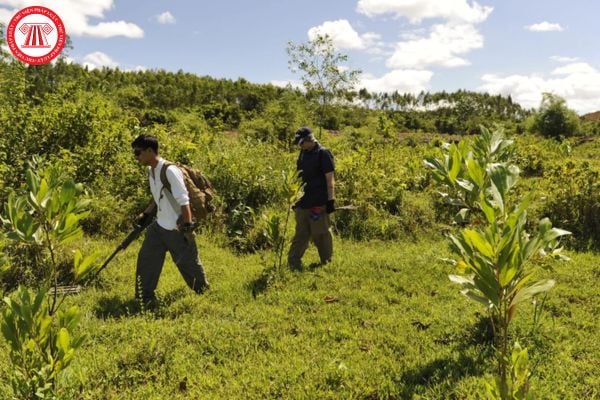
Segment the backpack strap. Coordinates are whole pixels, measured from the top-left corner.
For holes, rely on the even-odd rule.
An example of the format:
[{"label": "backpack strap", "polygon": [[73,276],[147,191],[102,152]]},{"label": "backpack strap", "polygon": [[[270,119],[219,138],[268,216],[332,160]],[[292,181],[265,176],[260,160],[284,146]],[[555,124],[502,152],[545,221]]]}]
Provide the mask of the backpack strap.
[{"label": "backpack strap", "polygon": [[181,208],[176,201],[171,191],[171,185],[166,176],[167,168],[175,164],[167,161],[166,160],[161,169],[160,174],[160,178],[162,185],[161,194],[165,193],[164,194],[171,205],[176,214],[179,214]]},{"label": "backpack strap", "polygon": [[166,176],[167,168],[175,164],[168,161],[165,161],[161,169],[159,174],[160,178],[163,188],[170,192],[171,192],[171,185]]}]

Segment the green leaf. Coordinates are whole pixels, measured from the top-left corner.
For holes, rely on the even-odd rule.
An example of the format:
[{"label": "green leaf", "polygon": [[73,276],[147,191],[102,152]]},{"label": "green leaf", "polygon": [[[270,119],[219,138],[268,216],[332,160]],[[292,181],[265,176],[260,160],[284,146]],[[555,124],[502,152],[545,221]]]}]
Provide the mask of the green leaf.
[{"label": "green leaf", "polygon": [[491,224],[496,222],[495,210],[494,210],[493,206],[487,199],[483,193],[481,193],[480,197],[479,206],[486,218],[487,222]]},{"label": "green leaf", "polygon": [[38,193],[39,189],[39,180],[40,180],[39,176],[35,173],[33,169],[29,168],[28,168],[26,172],[26,178],[29,192]]},{"label": "green leaf", "polygon": [[475,188],[475,185],[471,182],[467,180],[463,179],[458,179],[457,177],[456,181],[457,185],[461,188],[468,192],[472,192]]},{"label": "green leaf", "polygon": [[529,286],[518,291],[511,301],[510,306],[515,306],[539,293],[547,291],[551,289],[555,285],[555,281],[551,279],[546,279],[537,282]]},{"label": "green leaf", "polygon": [[454,220],[458,223],[465,223],[468,219],[469,211],[471,211],[467,208],[463,208],[455,215]]},{"label": "green leaf", "polygon": [[485,171],[477,161],[470,157],[467,161],[467,172],[473,183],[479,187],[483,187],[485,178]]},{"label": "green leaf", "polygon": [[72,306],[65,312],[59,312],[59,316],[60,326],[65,328],[72,332],[73,332],[81,317],[81,312],[77,306]]},{"label": "green leaf", "polygon": [[80,250],[78,249],[74,251],[74,258],[73,262],[74,264],[74,268],[76,271],[79,267],[83,258],[83,256]]},{"label": "green leaf", "polygon": [[464,229],[463,235],[470,244],[486,258],[491,259],[494,257],[494,251],[491,243],[488,242],[483,235],[476,231],[471,229]]},{"label": "green leaf", "polygon": [[500,286],[504,288],[508,286],[512,281],[520,270],[517,267],[508,263],[503,263],[505,264],[501,264],[499,279],[500,277]]},{"label": "green leaf", "polygon": [[61,328],[58,333],[56,343],[58,347],[63,353],[63,354],[67,354],[69,352],[70,346],[70,337],[69,333],[66,328]]},{"label": "green leaf", "polygon": [[35,200],[36,204],[43,208],[45,207],[50,197],[51,193],[49,190],[48,181],[47,183],[46,179],[42,179],[40,183],[39,189],[37,193],[33,193],[35,196]]},{"label": "green leaf", "polygon": [[461,168],[461,155],[459,150],[456,145],[452,144],[449,150],[450,159],[450,163],[448,173],[448,177],[451,182],[455,182],[460,172]]},{"label": "green leaf", "polygon": [[473,277],[464,276],[460,275],[449,275],[449,279],[453,282],[462,285],[468,284],[469,285],[473,285]]},{"label": "green leaf", "polygon": [[60,191],[60,195],[59,199],[61,204],[65,205],[70,203],[74,200],[77,193],[77,190],[74,182],[72,181],[66,181],[68,182],[64,182]]},{"label": "green leaf", "polygon": [[493,308],[494,304],[487,297],[483,296],[476,292],[472,290],[468,289],[461,291],[462,294],[475,301],[483,305],[487,308]]},{"label": "green leaf", "polygon": [[493,266],[479,259],[474,259],[470,266],[471,270],[475,273],[474,282],[475,287],[485,295],[495,306],[499,306],[499,294],[501,288],[496,278],[496,274]]}]

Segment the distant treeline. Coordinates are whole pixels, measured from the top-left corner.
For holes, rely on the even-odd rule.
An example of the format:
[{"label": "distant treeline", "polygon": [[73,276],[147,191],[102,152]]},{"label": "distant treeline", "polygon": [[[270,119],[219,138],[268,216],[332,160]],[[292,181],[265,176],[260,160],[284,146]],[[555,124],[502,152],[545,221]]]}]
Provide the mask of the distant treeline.
[{"label": "distant treeline", "polygon": [[[164,124],[174,121],[173,111],[197,112],[212,128],[219,130],[237,130],[242,122],[261,117],[269,107],[279,106],[308,112],[302,119],[308,122],[314,119],[314,103],[298,89],[278,87],[271,84],[253,84],[242,78],[237,80],[219,79],[179,71],[175,73],[159,70],[133,72],[107,68],[90,70],[77,64],[69,64],[60,59],[55,65],[25,66],[4,62],[1,69],[5,78],[21,68],[24,80],[23,95],[33,101],[39,101],[49,93],[55,93],[65,86],[107,96],[124,109],[129,110],[137,117],[142,126],[158,123]],[[362,89],[346,93],[332,105],[326,107],[323,129],[337,130],[347,126],[364,126],[367,118],[384,114],[393,124],[395,129],[402,131],[419,131],[458,134],[474,133],[481,123],[499,122],[517,125],[531,113],[508,97],[460,90],[452,93],[442,92],[436,93],[422,92],[417,95],[402,93],[373,93]]]}]

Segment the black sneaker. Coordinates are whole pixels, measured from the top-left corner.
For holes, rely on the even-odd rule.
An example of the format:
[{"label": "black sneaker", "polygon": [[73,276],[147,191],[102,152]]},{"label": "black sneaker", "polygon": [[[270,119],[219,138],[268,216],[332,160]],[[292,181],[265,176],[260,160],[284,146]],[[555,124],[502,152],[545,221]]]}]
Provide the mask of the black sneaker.
[{"label": "black sneaker", "polygon": [[195,290],[197,294],[202,294],[210,289],[210,285],[208,281],[205,282],[205,283],[198,288],[193,289]]}]

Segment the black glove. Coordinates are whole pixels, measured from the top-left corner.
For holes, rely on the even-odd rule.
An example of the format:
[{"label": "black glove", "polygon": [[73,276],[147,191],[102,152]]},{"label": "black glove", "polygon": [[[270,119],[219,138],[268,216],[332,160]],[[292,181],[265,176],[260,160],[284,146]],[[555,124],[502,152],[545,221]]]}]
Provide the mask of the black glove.
[{"label": "black glove", "polygon": [[329,214],[335,211],[335,200],[333,199],[329,200],[328,200],[326,204],[326,213]]},{"label": "black glove", "polygon": [[147,227],[152,222],[153,216],[152,214],[146,213],[144,212],[137,217],[135,221],[135,225],[139,227]]}]

